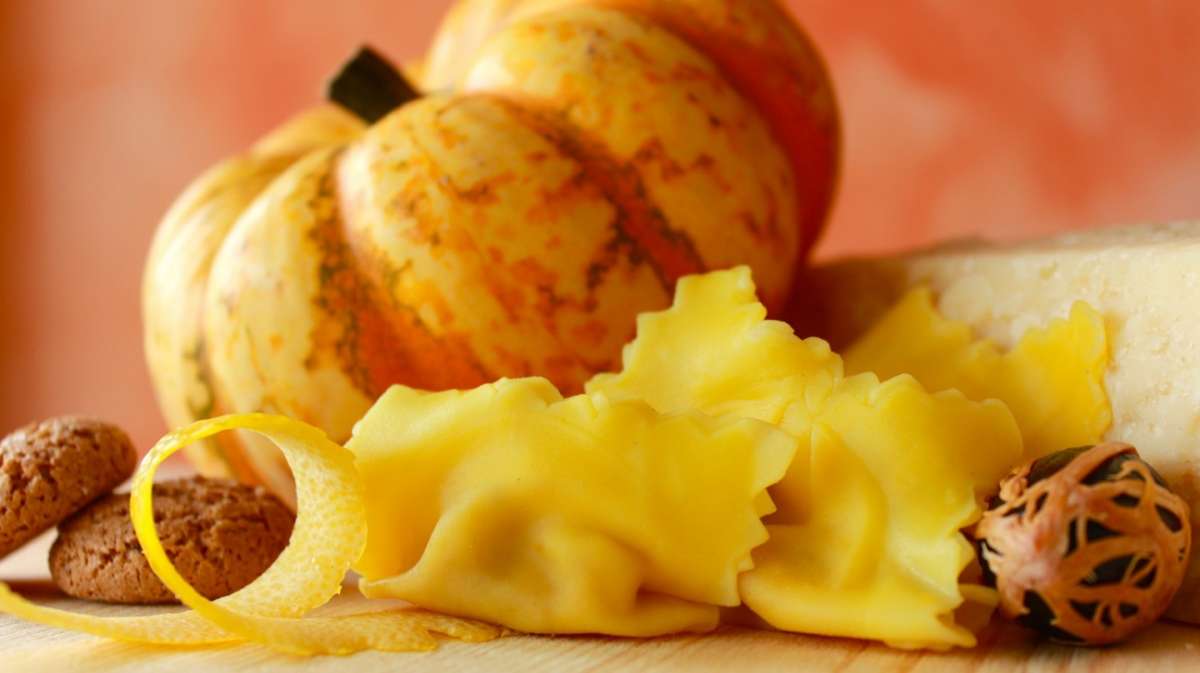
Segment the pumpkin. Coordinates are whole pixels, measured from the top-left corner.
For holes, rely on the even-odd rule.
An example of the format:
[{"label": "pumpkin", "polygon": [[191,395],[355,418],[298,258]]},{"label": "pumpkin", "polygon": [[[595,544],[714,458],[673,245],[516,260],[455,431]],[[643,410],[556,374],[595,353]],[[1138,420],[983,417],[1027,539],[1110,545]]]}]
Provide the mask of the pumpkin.
[{"label": "pumpkin", "polygon": [[[331,89],[359,114],[331,103],[303,112],[244,153],[209,170],[184,192],[162,220],[150,252],[142,288],[148,365],[168,424],[178,426],[220,413],[266,411],[302,418],[342,442],[373,401],[394,382],[427,389],[468,388],[505,376],[545,375],[565,392],[576,392],[593,373],[614,368],[639,312],[667,307],[678,277],[742,263],[752,266],[766,306],[779,310],[787,300],[795,271],[818,236],[831,198],[837,167],[839,132],[832,90],[820,59],[799,29],[776,3],[733,0],[550,0],[466,0],[451,13],[415,79],[426,95],[407,102],[408,86],[368,53],[355,60]],[[249,434],[224,433],[218,443],[196,444],[189,455],[202,473],[263,484],[287,499],[292,478],[277,451]]]}]

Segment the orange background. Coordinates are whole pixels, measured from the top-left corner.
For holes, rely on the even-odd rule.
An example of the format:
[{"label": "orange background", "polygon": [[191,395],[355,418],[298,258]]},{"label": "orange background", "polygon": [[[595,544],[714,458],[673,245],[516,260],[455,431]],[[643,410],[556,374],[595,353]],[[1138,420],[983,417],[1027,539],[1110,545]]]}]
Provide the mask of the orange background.
[{"label": "orange background", "polygon": [[[326,75],[360,42],[370,42],[400,61],[422,52],[448,0],[377,0],[349,3],[289,0],[73,0],[0,4],[0,347],[0,432],[37,417],[67,412],[89,412],[124,424],[144,447],[163,431],[142,359],[138,295],[142,262],[157,220],[190,178],[317,97]],[[1200,215],[1200,4],[1192,0],[1014,0],[998,2],[794,0],[789,3],[829,60],[845,116],[845,170],[837,205],[820,255],[890,250],[966,234],[1011,238],[1064,229]]]}]

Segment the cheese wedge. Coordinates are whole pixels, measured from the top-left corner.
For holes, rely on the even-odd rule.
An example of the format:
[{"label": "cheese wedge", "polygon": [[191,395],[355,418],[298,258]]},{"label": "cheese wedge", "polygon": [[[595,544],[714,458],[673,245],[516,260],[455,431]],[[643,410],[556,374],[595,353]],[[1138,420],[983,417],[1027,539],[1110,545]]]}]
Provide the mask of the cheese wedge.
[{"label": "cheese wedge", "polygon": [[[1110,347],[1105,383],[1112,407],[1112,423],[1105,438],[1131,442],[1191,505],[1193,540],[1200,536],[1200,221],[1196,221],[1091,231],[1013,245],[963,243],[897,257],[841,261],[810,271],[794,315],[798,332],[827,338],[836,350],[850,343],[911,288],[926,285],[932,289],[938,310],[948,318],[968,323],[978,336],[990,338],[1002,347],[1011,347],[1028,328],[1067,316],[1075,301],[1084,300],[1102,314]],[[1187,578],[1168,615],[1200,624],[1200,554],[1193,554]]]}]

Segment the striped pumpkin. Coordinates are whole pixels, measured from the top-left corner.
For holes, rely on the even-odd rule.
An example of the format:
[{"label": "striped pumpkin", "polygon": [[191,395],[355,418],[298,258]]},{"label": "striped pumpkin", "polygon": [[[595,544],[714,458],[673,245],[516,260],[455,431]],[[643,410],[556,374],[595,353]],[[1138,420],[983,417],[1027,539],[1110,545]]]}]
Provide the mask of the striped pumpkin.
[{"label": "striped pumpkin", "polygon": [[[394,382],[434,389],[473,386],[502,376],[545,375],[566,391],[576,391],[593,372],[615,368],[638,312],[666,307],[679,276],[710,269],[750,263],[768,307],[786,303],[794,271],[820,233],[835,182],[839,131],[832,91],[820,59],[787,14],[771,0],[467,0],[452,10],[418,76],[426,95],[370,124],[332,104],[305,111],[240,156],[214,167],[187,189],[164,217],[152,247],[143,286],[146,353],[163,411],[172,426],[225,412],[260,410],[291,415],[323,428],[340,442],[373,400]],[[290,475],[275,452],[251,436],[229,436],[191,452],[201,472],[264,484],[286,497],[291,491]]]}]

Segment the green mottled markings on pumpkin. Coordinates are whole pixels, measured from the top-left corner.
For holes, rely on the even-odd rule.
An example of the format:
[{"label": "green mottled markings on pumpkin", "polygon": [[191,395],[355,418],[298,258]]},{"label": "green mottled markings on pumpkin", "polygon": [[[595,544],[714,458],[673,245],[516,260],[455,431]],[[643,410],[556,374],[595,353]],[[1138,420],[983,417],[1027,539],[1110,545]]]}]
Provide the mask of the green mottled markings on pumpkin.
[{"label": "green mottled markings on pumpkin", "polygon": [[[365,270],[383,256],[361,254],[347,240],[347,232],[339,208],[336,171],[328,170],[323,174],[310,206],[312,212],[321,214],[308,234],[319,251],[319,289],[312,301],[328,319],[317,324],[311,339],[312,348],[303,365],[310,369],[317,367],[325,347],[332,351],[340,368],[363,395],[373,400],[396,383],[431,389],[473,386],[493,378],[468,348],[444,335],[436,335],[411,306],[402,303],[389,286],[379,288]],[[330,165],[336,165],[344,150],[330,157]]]},{"label": "green mottled markings on pumpkin", "polygon": [[613,236],[605,247],[603,258],[591,263],[586,271],[589,289],[596,289],[620,258],[624,258],[635,265],[645,263],[653,270],[665,292],[670,295],[679,277],[706,270],[706,266],[690,237],[684,232],[673,229],[647,190],[635,162],[620,162],[597,140],[590,138],[585,130],[570,124],[565,116],[548,109],[541,109],[535,102],[494,95],[489,95],[525,126],[581,166],[577,182],[598,188],[614,209]]}]

